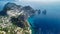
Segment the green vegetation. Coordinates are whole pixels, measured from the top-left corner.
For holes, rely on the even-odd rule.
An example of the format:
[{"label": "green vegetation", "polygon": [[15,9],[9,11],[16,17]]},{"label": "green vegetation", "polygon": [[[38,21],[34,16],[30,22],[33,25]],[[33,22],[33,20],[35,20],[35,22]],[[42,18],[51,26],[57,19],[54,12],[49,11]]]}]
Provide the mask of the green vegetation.
[{"label": "green vegetation", "polygon": [[[29,34],[29,32],[30,34],[29,29],[30,31],[29,26],[26,21],[22,21],[22,19],[13,17],[10,17],[14,19],[12,23],[11,20],[9,20],[9,17],[0,17],[0,34],[5,34],[3,33],[8,34],[19,34],[17,33],[25,34]],[[25,26],[26,27],[20,28],[22,27],[18,26],[18,24],[16,26],[16,22],[17,24],[18,22],[20,26],[21,24]],[[9,22],[7,21],[8,19],[9,21]],[[3,19],[2,20],[2,18],[3,18]],[[15,19],[16,19],[16,20],[15,21]],[[18,20],[17,21],[17,19],[18,19]]]},{"label": "green vegetation", "polygon": [[2,19],[1,21],[0,19],[0,23],[3,23]]}]

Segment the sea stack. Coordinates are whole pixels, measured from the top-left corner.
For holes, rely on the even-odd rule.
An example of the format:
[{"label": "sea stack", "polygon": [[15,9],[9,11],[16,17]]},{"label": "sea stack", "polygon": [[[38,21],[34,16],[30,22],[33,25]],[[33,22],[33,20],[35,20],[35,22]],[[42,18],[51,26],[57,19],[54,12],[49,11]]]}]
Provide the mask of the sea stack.
[{"label": "sea stack", "polygon": [[42,14],[46,15],[46,11],[47,13],[46,9],[42,11]]}]

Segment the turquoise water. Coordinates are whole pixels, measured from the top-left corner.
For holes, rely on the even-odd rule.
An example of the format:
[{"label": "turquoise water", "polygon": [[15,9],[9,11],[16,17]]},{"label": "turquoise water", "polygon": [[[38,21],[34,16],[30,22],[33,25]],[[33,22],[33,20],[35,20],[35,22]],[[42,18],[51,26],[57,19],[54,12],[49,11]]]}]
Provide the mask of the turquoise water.
[{"label": "turquoise water", "polygon": [[[13,2],[19,5],[22,5],[22,6],[27,6],[27,5],[31,6],[32,8],[34,8],[34,9],[40,9],[41,10],[41,14],[38,15],[38,14],[35,14],[34,16],[31,16],[30,18],[28,18],[28,20],[31,25],[31,29],[32,29],[33,34],[48,34],[49,33],[49,34],[58,34],[60,32],[60,2],[52,3],[52,4],[42,4],[42,3],[37,3],[37,2]],[[8,1],[6,1],[4,2],[4,1],[0,1],[0,10],[2,10],[4,5],[5,5]],[[46,15],[43,15],[42,12],[45,8],[47,11]],[[3,3],[2,2],[3,2]]]}]

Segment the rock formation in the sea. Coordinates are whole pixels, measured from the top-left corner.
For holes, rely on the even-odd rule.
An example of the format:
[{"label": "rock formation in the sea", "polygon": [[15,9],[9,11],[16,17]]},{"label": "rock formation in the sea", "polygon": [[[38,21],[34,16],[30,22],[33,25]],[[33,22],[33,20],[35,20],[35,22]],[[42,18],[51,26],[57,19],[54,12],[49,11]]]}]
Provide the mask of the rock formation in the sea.
[{"label": "rock formation in the sea", "polygon": [[42,14],[46,15],[46,11],[47,13],[46,9],[42,11]]},{"label": "rock formation in the sea", "polygon": [[40,8],[38,11],[38,14],[42,13],[41,12]]},{"label": "rock formation in the sea", "polygon": [[36,11],[39,15],[41,12],[40,8],[38,11],[36,8]]}]

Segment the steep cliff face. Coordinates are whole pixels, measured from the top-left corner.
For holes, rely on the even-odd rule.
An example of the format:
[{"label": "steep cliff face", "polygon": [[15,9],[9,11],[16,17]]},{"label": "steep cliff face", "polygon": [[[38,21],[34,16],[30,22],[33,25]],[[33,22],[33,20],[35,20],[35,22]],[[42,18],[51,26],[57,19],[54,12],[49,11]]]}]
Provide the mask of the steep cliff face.
[{"label": "steep cliff face", "polygon": [[25,6],[21,9],[23,9],[26,15],[27,13],[29,16],[34,15],[36,11],[31,7],[29,6]]}]

